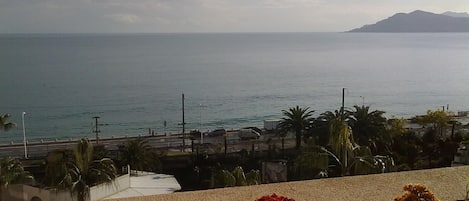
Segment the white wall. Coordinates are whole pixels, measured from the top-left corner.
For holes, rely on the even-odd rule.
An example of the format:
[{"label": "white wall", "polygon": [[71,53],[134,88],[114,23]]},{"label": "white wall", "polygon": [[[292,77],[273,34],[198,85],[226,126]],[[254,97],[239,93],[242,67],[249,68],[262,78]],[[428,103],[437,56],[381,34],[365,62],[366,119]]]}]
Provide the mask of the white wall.
[{"label": "white wall", "polygon": [[[3,190],[0,201],[30,201],[33,197],[37,197],[44,201],[76,201],[71,195],[69,191],[57,191],[53,189],[43,189],[30,186],[26,185],[9,185],[8,188]],[[114,182],[107,184],[103,184],[96,186],[90,187],[90,200],[95,201],[114,194],[124,190],[130,187],[130,173],[129,173],[115,179]]]},{"label": "white wall", "polygon": [[30,201],[33,197],[37,197],[44,201],[73,201],[73,200],[69,192],[65,191],[60,191],[58,192],[54,190],[50,190],[38,188],[26,185],[9,185],[2,195],[2,201]]},{"label": "white wall", "polygon": [[115,179],[112,183],[106,184],[101,184],[90,188],[90,200],[93,201],[99,200],[124,190],[128,188],[130,188],[130,174],[126,174]]}]

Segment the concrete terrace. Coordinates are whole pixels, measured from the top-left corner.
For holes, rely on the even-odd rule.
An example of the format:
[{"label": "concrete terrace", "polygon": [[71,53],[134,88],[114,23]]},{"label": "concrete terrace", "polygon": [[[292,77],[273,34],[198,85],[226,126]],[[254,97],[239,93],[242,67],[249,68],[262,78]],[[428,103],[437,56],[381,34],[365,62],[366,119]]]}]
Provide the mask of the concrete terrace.
[{"label": "concrete terrace", "polygon": [[405,184],[412,183],[421,183],[426,185],[441,201],[455,201],[458,199],[464,199],[466,192],[466,187],[469,183],[469,166],[462,166],[460,167],[455,167],[413,171],[357,176],[313,180],[260,185],[256,186],[236,187],[209,190],[185,192],[181,192],[170,194],[140,197],[134,198],[112,199],[112,201],[223,201],[253,201],[263,195],[274,193],[292,198],[298,201],[332,201],[336,200],[341,201],[393,201],[396,196],[403,194],[402,188]]}]

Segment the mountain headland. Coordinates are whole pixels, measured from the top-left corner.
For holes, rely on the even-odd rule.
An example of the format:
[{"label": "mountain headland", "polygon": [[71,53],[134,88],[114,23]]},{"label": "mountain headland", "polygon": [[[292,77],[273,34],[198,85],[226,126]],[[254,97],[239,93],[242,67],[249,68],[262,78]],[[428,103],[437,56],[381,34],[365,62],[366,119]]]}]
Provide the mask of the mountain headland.
[{"label": "mountain headland", "polygon": [[398,13],[386,19],[379,21],[374,24],[364,25],[363,27],[354,29],[347,32],[469,32],[469,14],[465,13],[447,12],[441,14],[437,14],[419,10],[417,10],[410,13]]}]

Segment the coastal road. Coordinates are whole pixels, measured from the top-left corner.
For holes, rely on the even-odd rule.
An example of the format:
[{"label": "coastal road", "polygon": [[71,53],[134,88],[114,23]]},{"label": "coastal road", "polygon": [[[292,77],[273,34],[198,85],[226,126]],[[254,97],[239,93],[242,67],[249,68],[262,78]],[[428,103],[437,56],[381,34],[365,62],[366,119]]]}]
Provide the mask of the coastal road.
[{"label": "coastal road", "polygon": [[[111,150],[117,150],[119,145],[125,145],[127,141],[136,139],[140,137],[146,138],[151,146],[159,148],[169,146],[180,146],[182,143],[182,139],[180,139],[180,135],[176,135],[172,136],[147,136],[125,137],[102,139],[99,140],[99,144],[104,145],[106,149]],[[59,149],[75,149],[78,140],[69,140],[67,141],[54,141],[40,142],[30,143],[26,146],[28,158],[42,157],[46,156],[48,152]],[[18,144],[8,145],[4,145],[0,146],[0,157],[4,157],[6,156],[23,158],[25,155],[25,149],[24,144]],[[91,143],[96,144],[96,139],[90,139]]]},{"label": "coastal road", "polygon": [[[125,137],[100,139],[98,143],[104,145],[107,150],[118,150],[119,145],[125,145],[128,141],[143,137],[148,140],[149,145],[156,148],[175,148],[173,149],[182,148],[183,140],[181,133],[167,136],[163,135],[153,136],[149,135],[143,136]],[[27,144],[27,154],[29,158],[36,158],[45,157],[48,152],[59,149],[74,149],[78,140],[70,140],[66,141],[56,141],[38,142]],[[8,156],[13,157],[24,158],[25,154],[24,144],[16,143],[18,144],[0,145],[0,157],[4,157]],[[238,151],[241,149],[249,149],[252,143],[253,142],[240,140],[237,135],[237,131],[229,131],[227,134],[227,142],[229,145],[230,151]],[[224,141],[223,137],[206,137],[204,139],[204,144],[217,145],[223,145]],[[260,141],[264,141],[268,138],[273,136],[269,134],[266,134],[261,137]],[[191,144],[191,139],[185,139],[186,150]],[[91,143],[96,143],[96,139],[90,139]],[[193,143],[200,143],[199,139],[195,139]]]}]

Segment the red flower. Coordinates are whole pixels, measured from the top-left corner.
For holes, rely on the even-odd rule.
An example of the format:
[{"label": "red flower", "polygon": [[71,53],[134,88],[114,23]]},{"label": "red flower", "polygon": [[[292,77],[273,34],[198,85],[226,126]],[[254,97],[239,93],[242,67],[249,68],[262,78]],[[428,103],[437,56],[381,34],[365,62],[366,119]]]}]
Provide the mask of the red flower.
[{"label": "red flower", "polygon": [[294,199],[285,197],[283,196],[279,196],[274,193],[271,195],[265,195],[255,200],[256,201],[295,201]]}]

